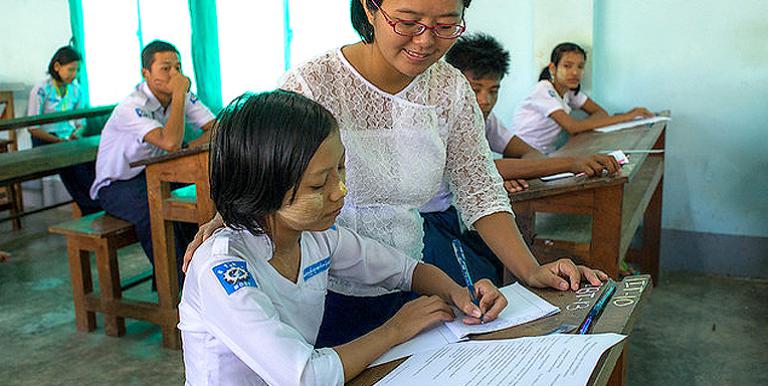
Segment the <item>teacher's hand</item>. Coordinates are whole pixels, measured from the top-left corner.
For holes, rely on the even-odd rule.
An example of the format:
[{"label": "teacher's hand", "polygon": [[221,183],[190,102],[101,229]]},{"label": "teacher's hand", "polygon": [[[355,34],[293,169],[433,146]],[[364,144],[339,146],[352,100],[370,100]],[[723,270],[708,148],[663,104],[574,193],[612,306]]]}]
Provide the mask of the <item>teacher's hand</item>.
[{"label": "teacher's hand", "polygon": [[545,288],[549,287],[565,291],[569,289],[573,290],[577,290],[583,276],[590,284],[597,286],[603,281],[608,280],[608,275],[601,271],[581,265],[577,266],[572,260],[565,258],[540,266],[529,275],[525,280],[526,284],[532,287]]}]

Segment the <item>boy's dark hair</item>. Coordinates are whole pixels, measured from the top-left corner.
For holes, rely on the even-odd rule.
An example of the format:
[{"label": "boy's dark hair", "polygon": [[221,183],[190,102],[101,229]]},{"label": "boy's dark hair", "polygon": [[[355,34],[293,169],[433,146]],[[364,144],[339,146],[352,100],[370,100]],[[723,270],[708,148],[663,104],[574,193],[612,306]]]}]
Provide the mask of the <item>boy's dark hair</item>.
[{"label": "boy's dark hair", "polygon": [[164,52],[173,52],[179,55],[179,52],[175,46],[167,42],[159,40],[154,40],[148,44],[144,47],[141,54],[142,60],[142,68],[144,69],[151,70],[151,66],[155,59],[155,53]]},{"label": "boy's dark hair", "polygon": [[[374,41],[374,28],[369,22],[360,0],[351,0],[350,11],[351,22],[353,27],[364,42],[369,44]],[[364,0],[369,11],[374,12],[379,11],[374,2],[375,1],[381,6],[384,0]],[[465,9],[469,7],[472,0],[462,0]]]},{"label": "boy's dark hair", "polygon": [[[550,61],[552,63],[557,67],[564,54],[570,52],[577,52],[583,55],[585,60],[587,59],[587,55],[585,50],[578,45],[574,43],[568,42],[557,44],[553,50],[551,54]],[[550,80],[552,76],[549,70],[549,66],[547,64],[542,70],[539,77],[539,81],[544,80]],[[581,84],[574,90],[577,94],[580,90]]]},{"label": "boy's dark hair", "polygon": [[80,54],[70,46],[63,46],[58,49],[54,54],[49,63],[48,68],[48,74],[54,79],[58,81],[62,80],[58,73],[54,70],[54,64],[58,62],[61,65],[66,65],[73,62],[83,60]]},{"label": "boy's dark hair", "polygon": [[488,34],[478,33],[462,35],[444,57],[447,62],[463,72],[467,71],[472,73],[475,77],[480,78],[487,76],[497,76],[501,78],[508,72],[510,61],[510,57],[509,52],[504,49],[498,41]]},{"label": "boy's dark hair", "polygon": [[[213,202],[227,225],[237,229],[246,229],[255,234],[268,234],[266,217],[280,209],[287,192],[298,187],[309,162],[321,144],[337,127],[337,122],[331,113],[321,105],[297,93],[281,90],[255,94],[246,93],[232,101],[217,117],[210,145],[210,185]],[[290,202],[294,200],[296,193],[294,189]]]}]

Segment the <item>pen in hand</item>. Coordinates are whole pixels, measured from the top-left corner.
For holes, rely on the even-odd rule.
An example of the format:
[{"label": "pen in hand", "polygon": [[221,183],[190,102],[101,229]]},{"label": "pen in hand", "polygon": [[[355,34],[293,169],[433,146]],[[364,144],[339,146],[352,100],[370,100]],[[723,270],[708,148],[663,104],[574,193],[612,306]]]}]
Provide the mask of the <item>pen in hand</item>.
[{"label": "pen in hand", "polygon": [[[457,238],[452,241],[452,244],[455,256],[462,271],[469,294],[471,300],[479,309],[479,301],[475,294],[475,289],[466,263],[466,259],[460,242]],[[484,323],[483,315],[481,313],[480,319],[481,323]]]}]

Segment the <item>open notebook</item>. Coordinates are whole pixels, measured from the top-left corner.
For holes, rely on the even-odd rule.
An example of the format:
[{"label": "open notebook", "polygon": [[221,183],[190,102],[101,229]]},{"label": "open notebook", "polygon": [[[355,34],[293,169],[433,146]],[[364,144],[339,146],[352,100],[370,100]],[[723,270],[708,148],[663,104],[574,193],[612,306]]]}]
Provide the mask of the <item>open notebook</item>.
[{"label": "open notebook", "polygon": [[495,321],[477,325],[465,325],[462,321],[464,314],[455,308],[456,317],[454,321],[438,325],[429,330],[424,331],[412,339],[406,342],[394,347],[380,357],[368,367],[374,366],[414,354],[440,348],[448,344],[457,342],[466,339],[468,335],[492,332],[519,325],[559,313],[560,309],[541,298],[518,283],[516,283],[499,289],[508,300],[508,304]]}]

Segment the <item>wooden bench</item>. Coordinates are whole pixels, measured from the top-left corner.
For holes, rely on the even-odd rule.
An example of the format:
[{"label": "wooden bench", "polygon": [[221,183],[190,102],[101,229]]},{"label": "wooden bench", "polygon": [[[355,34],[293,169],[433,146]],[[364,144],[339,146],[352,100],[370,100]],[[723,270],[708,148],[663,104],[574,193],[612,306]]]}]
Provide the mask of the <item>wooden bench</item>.
[{"label": "wooden bench", "polygon": [[[110,336],[121,336],[125,334],[125,317],[157,322],[149,310],[156,305],[150,303],[122,299],[122,291],[150,279],[152,275],[150,271],[127,280],[121,284],[116,250],[138,242],[133,225],[127,222],[99,212],[50,227],[49,232],[66,236],[75,310],[76,326],[78,330],[88,332],[96,329],[95,311],[104,313],[104,325],[105,333]],[[90,251],[95,254],[100,295],[94,294],[90,260]]]}]

